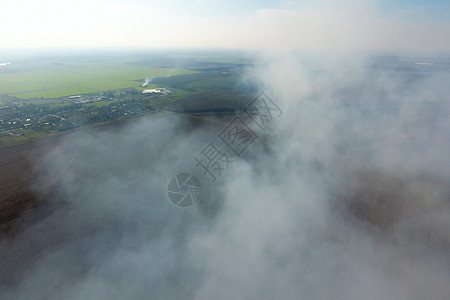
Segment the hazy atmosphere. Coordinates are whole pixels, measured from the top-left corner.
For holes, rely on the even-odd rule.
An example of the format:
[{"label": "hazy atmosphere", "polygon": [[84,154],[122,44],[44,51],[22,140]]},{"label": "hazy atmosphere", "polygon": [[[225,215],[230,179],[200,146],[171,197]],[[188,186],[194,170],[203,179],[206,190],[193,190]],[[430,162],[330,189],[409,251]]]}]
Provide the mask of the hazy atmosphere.
[{"label": "hazy atmosphere", "polygon": [[[0,299],[418,299],[450,299],[450,101],[450,3],[446,1],[208,1],[81,0],[76,2],[22,0],[0,3],[0,83]],[[203,165],[214,156],[214,164]]]},{"label": "hazy atmosphere", "polygon": [[174,0],[169,1],[157,0],[83,0],[72,2],[49,0],[36,1],[30,0],[2,1],[0,8],[2,15],[0,22],[0,37],[3,48],[50,48],[121,47],[125,48],[144,47],[240,48],[257,49],[335,50],[394,51],[435,51],[442,52],[450,50],[450,3],[444,0],[380,1],[333,0],[305,1],[252,0],[248,1],[200,0],[196,1]]}]

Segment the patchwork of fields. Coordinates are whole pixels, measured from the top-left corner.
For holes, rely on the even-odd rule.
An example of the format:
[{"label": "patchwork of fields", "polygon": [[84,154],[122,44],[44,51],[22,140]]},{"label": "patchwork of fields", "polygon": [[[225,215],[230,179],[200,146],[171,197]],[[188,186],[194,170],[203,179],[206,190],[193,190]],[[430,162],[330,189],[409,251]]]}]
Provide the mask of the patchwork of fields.
[{"label": "patchwork of fields", "polygon": [[142,83],[138,81],[147,78],[155,78],[189,74],[195,73],[195,71],[167,68],[163,68],[133,65],[129,64],[125,61],[110,59],[112,60],[91,61],[49,62],[38,62],[39,68],[32,62],[28,68],[24,62],[17,65],[13,63],[1,67],[0,72],[0,94],[9,94],[23,99],[34,98],[57,98],[66,96],[132,87],[140,87]]},{"label": "patchwork of fields", "polygon": [[[248,64],[218,62],[216,57],[207,60],[189,57],[185,58],[179,57],[175,59],[163,55],[123,56],[104,55],[62,56],[47,55],[36,57],[25,57],[8,60],[12,63],[0,65],[0,148],[7,147],[38,140],[45,137],[92,124],[136,117],[164,110],[176,112],[215,113],[233,112],[241,107],[248,100],[248,96],[256,93],[254,83],[242,81],[242,75]],[[164,88],[171,92],[163,96],[140,93],[143,89]],[[84,95],[76,98],[83,101],[70,101],[61,98],[74,95]],[[0,61],[7,61],[1,56]]]}]

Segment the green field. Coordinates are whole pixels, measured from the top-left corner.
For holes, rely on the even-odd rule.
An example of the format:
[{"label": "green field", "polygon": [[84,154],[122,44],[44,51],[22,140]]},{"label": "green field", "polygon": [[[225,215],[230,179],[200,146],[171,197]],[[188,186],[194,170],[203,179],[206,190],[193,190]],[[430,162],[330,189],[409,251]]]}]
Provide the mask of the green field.
[{"label": "green field", "polygon": [[15,136],[11,135],[0,135],[0,148],[5,147],[10,147],[16,145],[22,144],[26,142],[29,142],[38,140],[49,135],[45,132],[40,130],[40,132],[27,129],[23,129],[21,130],[17,130],[13,133],[17,134],[21,132],[24,134]]},{"label": "green field", "polygon": [[109,60],[91,61],[88,60],[72,61],[62,63],[48,62],[46,63],[40,62],[38,69],[32,62],[28,68],[24,62],[18,66],[12,64],[2,67],[0,74],[0,94],[9,94],[23,99],[34,98],[55,98],[88,93],[132,87],[140,87],[142,83],[137,81],[147,78],[155,78],[196,73],[194,71],[165,68],[150,67],[131,65],[124,61],[114,59]]},{"label": "green field", "polygon": [[[241,80],[242,72],[248,65],[247,61],[238,57],[208,53],[206,57],[189,53],[176,54],[144,53],[133,55],[126,53],[112,54],[87,53],[64,55],[46,53],[32,56],[23,55],[6,65],[0,66],[0,104],[9,106],[0,110],[0,147],[10,147],[54,135],[90,124],[125,119],[166,110],[182,111],[226,113],[242,106],[247,94],[254,93]],[[142,94],[143,89],[165,88],[171,91],[166,95]],[[62,97],[83,94],[92,94],[81,97],[89,102],[68,101]],[[144,88],[142,84],[147,78],[152,79]]]},{"label": "green field", "polygon": [[109,104],[118,102],[119,100],[115,99],[117,100],[115,100],[99,101],[91,103],[86,104],[87,108],[89,106],[98,106],[96,107],[107,105]]}]

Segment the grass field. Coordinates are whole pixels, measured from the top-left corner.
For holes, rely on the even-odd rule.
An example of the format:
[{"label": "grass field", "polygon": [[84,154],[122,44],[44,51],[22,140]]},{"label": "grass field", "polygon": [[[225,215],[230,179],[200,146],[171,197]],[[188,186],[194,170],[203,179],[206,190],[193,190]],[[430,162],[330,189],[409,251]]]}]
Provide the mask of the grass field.
[{"label": "grass field", "polygon": [[176,69],[149,67],[132,65],[128,64],[124,61],[112,59],[111,60],[89,61],[73,61],[55,63],[50,61],[46,63],[39,62],[39,69],[31,62],[28,68],[23,62],[17,66],[13,64],[2,67],[0,74],[0,94],[9,94],[23,99],[34,98],[57,98],[66,96],[132,87],[140,87],[141,83],[135,80],[142,80],[146,78],[155,78],[196,73],[192,71]]},{"label": "grass field", "polygon": [[23,132],[23,135],[11,136],[13,135],[6,135],[0,136],[0,149],[2,147],[1,146],[6,147],[10,147],[16,145],[22,144],[26,142],[35,141],[49,135],[45,132],[41,131],[35,131],[28,129],[23,129],[21,130],[16,130],[15,133]]},{"label": "grass field", "polygon": [[115,100],[99,101],[91,103],[86,104],[86,106],[96,106],[98,107],[114,103],[118,102],[119,100],[115,99],[117,100]]},{"label": "grass field", "polygon": [[240,77],[236,74],[225,73],[227,74],[216,72],[212,73],[208,72],[209,73],[200,73],[194,74],[187,76],[181,76],[166,78],[159,78],[153,81],[153,83],[174,88],[185,91],[197,93],[202,92],[209,90],[235,86],[238,82]]},{"label": "grass field", "polygon": [[[187,55],[173,56],[148,55],[138,56],[129,55],[117,56],[100,55],[68,56],[53,56],[49,54],[45,56],[26,57],[0,67],[0,95],[5,94],[3,102],[7,104],[11,101],[12,106],[20,110],[20,118],[24,120],[28,118],[35,119],[28,115],[35,113],[39,115],[38,106],[43,105],[43,109],[52,113],[59,111],[73,118],[75,124],[84,124],[85,119],[93,114],[106,111],[104,106],[121,101],[134,101],[157,109],[164,107],[170,108],[169,104],[174,102],[173,111],[197,111],[199,110],[218,111],[231,110],[239,106],[249,92],[247,84],[241,81],[242,71],[248,65],[227,62],[232,58],[211,57],[204,58]],[[55,133],[49,128],[42,126],[38,129],[18,128],[10,135],[11,129],[0,135],[0,147],[9,147],[36,140]],[[72,102],[61,98],[67,96],[109,91],[115,91],[105,98],[100,101],[74,106]],[[166,88],[173,92],[163,96],[141,94],[139,91],[155,88]],[[146,78],[152,79],[146,87],[141,87]],[[115,120],[123,118],[122,114],[114,115]],[[104,93],[95,96],[109,95],[112,93]],[[137,90],[120,90],[130,88]],[[19,100],[8,96],[16,96]],[[98,112],[97,107],[103,107]],[[7,130],[12,127],[4,126]],[[221,62],[210,62],[216,60]],[[91,99],[92,95],[86,98]]]}]

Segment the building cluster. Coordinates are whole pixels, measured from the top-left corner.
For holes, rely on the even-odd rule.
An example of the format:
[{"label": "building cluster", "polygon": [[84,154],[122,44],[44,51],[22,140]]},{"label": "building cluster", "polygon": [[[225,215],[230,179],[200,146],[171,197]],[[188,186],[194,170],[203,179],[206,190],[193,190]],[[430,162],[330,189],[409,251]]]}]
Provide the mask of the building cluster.
[{"label": "building cluster", "polygon": [[[21,130],[27,129],[40,130],[56,130],[60,131],[75,128],[83,125],[139,115],[156,109],[150,103],[149,98],[135,90],[124,90],[119,92],[109,91],[88,95],[79,95],[62,98],[60,103],[56,104],[35,104],[31,101],[27,104],[22,104],[16,99],[8,99],[6,103],[0,106],[0,137],[6,135],[18,135],[22,134]],[[159,93],[164,95],[172,91],[164,89],[158,89]]]},{"label": "building cluster", "polygon": [[146,89],[141,92],[144,94],[162,95],[166,95],[174,93],[173,92],[167,89],[163,88],[157,88],[155,89]]}]

